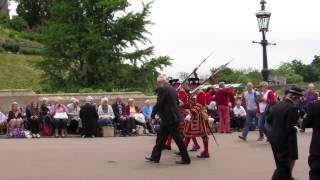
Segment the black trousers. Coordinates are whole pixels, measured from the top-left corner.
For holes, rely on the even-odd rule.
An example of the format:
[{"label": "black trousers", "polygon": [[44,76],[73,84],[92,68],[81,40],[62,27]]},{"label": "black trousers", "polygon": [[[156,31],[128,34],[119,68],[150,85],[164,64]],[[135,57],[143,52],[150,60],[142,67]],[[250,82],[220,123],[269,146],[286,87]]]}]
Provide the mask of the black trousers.
[{"label": "black trousers", "polygon": [[32,134],[39,134],[40,128],[40,119],[35,119],[33,120],[29,120],[29,127]]},{"label": "black trousers", "polygon": [[290,180],[292,179],[290,167],[290,162],[291,164],[292,160],[290,157],[290,154],[287,146],[275,144],[271,144],[272,149],[276,165],[276,169],[272,177],[272,180]]},{"label": "black trousers", "polygon": [[72,120],[71,119],[70,124],[68,128],[68,132],[71,133],[76,134],[77,132],[78,127],[79,123],[77,120]]},{"label": "black trousers", "polygon": [[309,180],[320,180],[320,156],[314,155],[310,155],[308,161],[310,168],[309,176]]},{"label": "black trousers", "polygon": [[187,151],[187,148],[178,129],[178,123],[176,123],[168,126],[164,126],[160,125],[160,130],[158,134],[157,135],[156,144],[153,149],[151,156],[152,159],[158,161],[159,161],[161,157],[161,153],[166,142],[168,135],[170,134],[174,140],[178,147],[182,157],[183,162],[184,161],[190,161],[190,158]]},{"label": "black trousers", "polygon": [[132,133],[132,129],[136,129],[136,125],[135,120],[134,118],[129,118],[127,119],[119,120],[120,128],[122,130],[122,134],[130,134]]}]

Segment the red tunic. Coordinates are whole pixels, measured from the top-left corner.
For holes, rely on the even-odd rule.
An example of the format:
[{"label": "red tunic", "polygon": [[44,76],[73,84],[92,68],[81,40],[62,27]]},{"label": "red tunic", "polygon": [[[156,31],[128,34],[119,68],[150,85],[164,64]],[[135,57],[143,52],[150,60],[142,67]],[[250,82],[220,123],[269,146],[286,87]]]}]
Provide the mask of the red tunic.
[{"label": "red tunic", "polygon": [[201,90],[198,91],[198,92],[189,98],[190,112],[192,116],[192,120],[187,122],[187,124],[184,133],[185,137],[201,137],[208,136],[211,132],[209,128],[208,117],[208,115],[206,109],[206,94]]},{"label": "red tunic", "polygon": [[180,122],[179,123],[179,129],[180,133],[183,133],[184,130],[186,125],[185,118],[188,113],[187,109],[189,108],[188,104],[189,106],[188,96],[185,90],[181,88],[178,92],[178,96],[179,100],[183,102],[183,105],[178,107],[181,116],[182,118]]}]

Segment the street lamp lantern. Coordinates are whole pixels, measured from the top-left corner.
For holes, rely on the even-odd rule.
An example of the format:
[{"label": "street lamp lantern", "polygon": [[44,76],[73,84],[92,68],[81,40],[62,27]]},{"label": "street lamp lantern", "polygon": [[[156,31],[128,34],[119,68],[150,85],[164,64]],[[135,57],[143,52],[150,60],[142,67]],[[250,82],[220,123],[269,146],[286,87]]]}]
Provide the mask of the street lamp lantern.
[{"label": "street lamp lantern", "polygon": [[270,12],[266,10],[265,11],[265,7],[266,1],[265,0],[261,0],[260,5],[261,3],[261,9],[257,14],[256,12],[257,21],[258,19],[258,24],[260,32],[264,31],[268,31],[269,23],[271,15],[271,12]]},{"label": "street lamp lantern", "polygon": [[269,73],[270,71],[268,70],[267,51],[267,46],[270,45],[276,45],[274,44],[270,44],[266,39],[266,31],[267,33],[269,29],[269,25],[271,14],[271,12],[267,11],[265,8],[266,1],[265,0],[261,0],[260,5],[261,3],[261,10],[259,10],[259,12],[255,14],[257,18],[259,29],[260,32],[262,32],[262,40],[259,42],[252,41],[255,43],[261,44],[261,45],[263,48],[263,68],[261,72],[262,72],[263,79],[264,81],[268,81]]}]

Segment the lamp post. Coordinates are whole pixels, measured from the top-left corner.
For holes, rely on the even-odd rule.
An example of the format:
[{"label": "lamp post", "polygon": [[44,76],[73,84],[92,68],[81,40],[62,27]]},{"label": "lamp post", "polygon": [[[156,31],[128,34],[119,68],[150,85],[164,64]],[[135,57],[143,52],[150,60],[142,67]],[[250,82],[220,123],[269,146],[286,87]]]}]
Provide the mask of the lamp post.
[{"label": "lamp post", "polygon": [[272,13],[266,10],[265,9],[266,0],[261,0],[260,5],[261,3],[261,10],[257,13],[256,14],[257,19],[259,28],[259,30],[262,34],[262,40],[259,42],[253,41],[253,43],[256,43],[261,44],[261,45],[263,49],[263,68],[261,72],[263,77],[263,80],[268,82],[269,72],[270,72],[268,69],[267,50],[267,46],[270,45],[277,45],[274,43],[272,44],[267,42],[266,37],[266,32],[268,31],[270,18]]}]

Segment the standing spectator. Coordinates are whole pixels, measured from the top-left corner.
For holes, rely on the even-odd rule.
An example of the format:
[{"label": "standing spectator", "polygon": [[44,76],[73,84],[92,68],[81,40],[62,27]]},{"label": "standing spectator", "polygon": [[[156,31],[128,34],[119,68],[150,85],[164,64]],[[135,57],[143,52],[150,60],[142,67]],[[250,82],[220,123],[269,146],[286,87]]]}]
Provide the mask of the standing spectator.
[{"label": "standing spectator", "polygon": [[257,116],[257,107],[258,109],[257,102],[257,92],[253,88],[253,84],[250,82],[248,82],[246,87],[247,91],[244,92],[243,101],[245,105],[244,106],[246,110],[246,120],[245,125],[242,131],[242,135],[239,136],[240,139],[245,140],[246,140],[250,127],[255,120]]},{"label": "standing spectator", "polygon": [[99,117],[97,112],[96,107],[93,103],[93,99],[91,96],[87,96],[89,97],[86,97],[86,101],[85,105],[81,108],[80,113],[80,117],[82,121],[83,131],[82,137],[94,137],[96,136],[97,128],[97,121]]},{"label": "standing spectator", "polygon": [[266,82],[261,82],[259,88],[260,88],[260,92],[258,100],[259,104],[258,106],[259,112],[259,118],[258,122],[259,132],[260,138],[259,136],[258,141],[260,141],[264,140],[264,134],[267,138],[268,141],[269,139],[269,135],[271,131],[271,127],[268,126],[270,125],[267,125],[265,118],[267,116],[268,110],[271,106],[275,104],[276,100],[276,98],[272,90],[268,89],[268,83]]},{"label": "standing spectator", "polygon": [[232,104],[234,101],[234,95],[232,89],[228,88],[225,88],[224,82],[220,82],[219,85],[220,89],[216,92],[215,99],[216,103],[217,103],[219,119],[219,129],[220,133],[231,133],[230,128],[230,114],[229,105],[230,101]]},{"label": "standing spectator", "polygon": [[59,129],[61,132],[61,137],[65,137],[65,130],[67,127],[68,116],[67,115],[68,110],[66,106],[63,103],[63,99],[60,97],[58,97],[56,103],[51,110],[51,112],[50,112],[53,117],[54,133],[55,137],[58,137],[59,135]]},{"label": "standing spectator", "polygon": [[243,106],[241,106],[241,100],[239,99],[236,100],[236,105],[233,109],[235,122],[237,126],[238,129],[241,130],[243,129],[243,126],[246,119],[246,112]]},{"label": "standing spectator", "polygon": [[[315,85],[311,83],[308,86],[308,91],[304,94],[303,99],[303,107],[304,111],[308,111],[308,108],[311,103],[317,100],[318,100],[318,95],[315,90]],[[305,129],[302,125],[301,130],[302,133],[303,131],[304,133]]]},{"label": "standing spectator", "polygon": [[130,125],[129,121],[126,117],[126,107],[122,100],[120,96],[118,96],[117,95],[116,100],[112,106],[115,116],[115,122],[119,124],[120,126],[121,134],[124,136],[131,135],[131,132],[129,132],[129,128],[130,130],[132,129]]},{"label": "standing spectator", "polygon": [[79,100],[75,98],[71,98],[72,103],[68,104],[67,107],[68,111],[69,121],[68,131],[71,133],[76,134],[78,129],[83,126],[82,125],[80,119],[80,109],[81,109],[79,104]]},{"label": "standing spectator", "polygon": [[290,180],[294,179],[292,176],[292,171],[294,167],[295,162],[298,158],[298,154],[297,135],[298,128],[295,126],[299,118],[299,112],[298,105],[300,97],[303,96],[301,88],[296,87],[291,87],[288,91],[288,93],[285,100],[279,102],[274,105],[272,109],[271,113],[267,120],[272,126],[272,132],[270,136],[270,141],[276,165],[276,169],[273,175],[272,180]]},{"label": "standing spectator", "polygon": [[112,126],[113,124],[113,120],[115,116],[112,108],[111,105],[108,104],[108,98],[105,97],[101,99],[101,104],[98,108],[98,113],[99,117],[98,124],[100,127],[105,126]]},{"label": "standing spectator", "polygon": [[147,127],[150,132],[154,134],[155,132],[153,127],[153,123],[151,117],[152,112],[153,108],[153,106],[151,104],[150,100],[146,100],[143,107],[141,109],[141,113],[144,115],[146,122]]},{"label": "standing spectator", "polygon": [[40,114],[40,110],[37,102],[33,101],[32,101],[30,105],[26,109],[26,114],[27,120],[29,124],[29,129],[30,127],[31,133],[33,138],[40,138],[40,125],[41,121]]},{"label": "standing spectator", "polygon": [[310,167],[309,178],[311,180],[319,180],[320,178],[320,119],[320,101],[313,101],[315,102],[309,104],[307,115],[307,117],[303,122],[303,127],[309,128],[313,128],[312,138],[309,153],[309,157],[308,162]]},{"label": "standing spectator", "polygon": [[3,132],[1,131],[7,128],[7,116],[1,112],[0,113],[0,132]]},{"label": "standing spectator", "polygon": [[9,112],[7,122],[9,125],[9,131],[8,131],[10,136],[12,136],[12,130],[16,128],[21,128],[22,124],[22,111],[18,103],[17,102],[13,102],[11,105],[11,110]]}]

